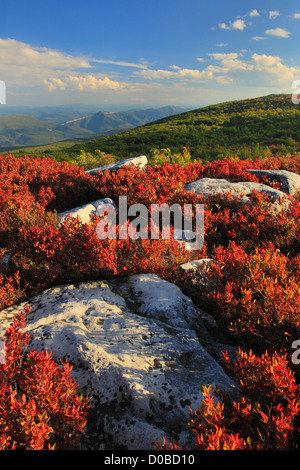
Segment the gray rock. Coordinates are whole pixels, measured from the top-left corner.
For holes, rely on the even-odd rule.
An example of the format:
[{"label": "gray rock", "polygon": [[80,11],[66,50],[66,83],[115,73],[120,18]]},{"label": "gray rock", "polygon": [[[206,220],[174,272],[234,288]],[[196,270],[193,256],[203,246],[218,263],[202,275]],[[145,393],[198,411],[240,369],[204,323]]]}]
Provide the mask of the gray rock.
[{"label": "gray rock", "polygon": [[212,263],[216,263],[216,261],[214,259],[210,258],[204,258],[202,259],[190,261],[181,265],[180,264],[180,269],[187,272],[190,271],[196,271],[199,267],[211,264]]},{"label": "gray rock", "polygon": [[252,182],[230,182],[225,179],[203,178],[193,182],[186,185],[184,189],[187,191],[191,191],[203,196],[206,197],[210,195],[214,195],[219,193],[223,194],[230,192],[237,195],[241,194],[241,202],[246,203],[251,202],[249,198],[253,189],[260,193],[265,193],[274,198],[276,202],[279,198],[283,198],[287,195],[284,192],[274,189],[269,186],[260,183]]},{"label": "gray rock", "polygon": [[257,176],[262,182],[265,176],[270,180],[276,182],[280,182],[282,185],[282,191],[290,195],[294,194],[298,191],[300,191],[300,175],[286,170],[264,170],[250,169],[246,171]]},{"label": "gray rock", "polygon": [[128,281],[121,285],[121,289],[128,302],[132,302],[131,306],[138,314],[164,322],[176,328],[183,328],[188,329],[193,328],[197,319],[197,313],[191,299],[183,294],[181,290],[174,284],[160,278],[154,274],[140,274],[131,276]]},{"label": "gray rock", "polygon": [[[180,243],[182,246],[184,243],[184,248],[188,251],[192,251],[195,249],[201,249],[203,245],[204,241],[204,227],[203,230],[203,236],[197,235],[194,231],[190,230],[186,230],[178,229],[175,228],[174,233],[174,239]],[[197,236],[201,239],[199,240],[198,238],[198,243],[196,243],[196,237]]]},{"label": "gray rock", "polygon": [[[3,267],[7,267],[9,265],[11,256],[9,252],[6,248],[0,248],[0,268]],[[4,254],[1,255],[1,251],[4,251]]]},{"label": "gray rock", "polygon": [[102,171],[109,170],[110,172],[114,172],[119,170],[122,166],[126,166],[132,164],[139,167],[141,169],[142,169],[147,165],[148,161],[147,157],[143,155],[141,156],[135,157],[116,162],[105,166],[85,171],[86,174],[96,175],[99,171]]},{"label": "gray rock", "polygon": [[93,215],[99,215],[99,211],[106,205],[110,205],[111,204],[115,206],[115,204],[113,200],[109,198],[105,198],[74,208],[69,210],[61,213],[57,214],[58,222],[59,225],[63,223],[68,215],[75,218],[78,217],[84,223],[89,223]]},{"label": "gray rock", "polygon": [[[18,311],[22,311],[25,305],[32,305],[26,329],[33,337],[28,348],[51,351],[57,361],[68,359],[73,367],[72,376],[79,385],[77,392],[92,396],[91,407],[85,436],[81,444],[80,449],[106,449],[153,450],[154,439],[161,442],[163,435],[168,440],[179,438],[181,443],[192,448],[194,437],[187,427],[189,419],[189,405],[194,410],[201,405],[203,397],[199,387],[205,384],[218,385],[236,399],[239,394],[236,384],[229,378],[215,359],[200,345],[198,337],[187,320],[193,315],[193,306],[177,289],[153,276],[135,276],[127,282],[118,280],[116,284],[103,281],[86,282],[78,285],[66,285],[49,289],[25,303],[11,307],[1,312],[0,339],[4,339],[5,331]],[[180,312],[183,308],[185,315],[176,323],[172,310]],[[126,302],[129,294],[132,302]],[[155,294],[155,284],[159,288]],[[164,287],[166,299],[163,298]]]}]

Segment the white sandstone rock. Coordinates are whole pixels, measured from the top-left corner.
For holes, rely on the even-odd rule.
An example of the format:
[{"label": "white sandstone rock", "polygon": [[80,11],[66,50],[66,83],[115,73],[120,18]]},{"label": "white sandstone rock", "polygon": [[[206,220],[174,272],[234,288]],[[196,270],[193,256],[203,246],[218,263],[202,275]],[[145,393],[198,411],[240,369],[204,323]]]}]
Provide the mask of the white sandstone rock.
[{"label": "white sandstone rock", "polygon": [[78,217],[84,223],[90,223],[91,217],[95,215],[99,215],[99,211],[106,205],[110,205],[111,204],[115,206],[115,204],[112,199],[108,198],[103,198],[105,199],[100,199],[96,201],[77,207],[61,213],[57,214],[59,224],[63,223],[67,216],[70,216],[75,218]]},{"label": "white sandstone rock", "polygon": [[197,320],[197,314],[191,299],[182,293],[182,291],[174,284],[160,278],[156,274],[146,274],[132,275],[122,286],[122,291],[128,301],[133,301],[135,310],[140,314],[163,322],[175,327],[184,328],[191,328]]},{"label": "white sandstone rock", "polygon": [[119,170],[122,166],[126,166],[132,164],[139,167],[141,169],[142,169],[147,165],[148,161],[147,157],[144,155],[136,157],[135,157],[115,162],[111,164],[101,167],[85,171],[86,174],[96,175],[99,171],[102,171],[109,170],[110,172],[114,172]]},{"label": "white sandstone rock", "polygon": [[247,203],[251,200],[249,198],[253,189],[260,193],[265,193],[269,196],[274,197],[275,201],[286,196],[284,192],[274,189],[269,186],[260,183],[252,182],[231,182],[225,179],[203,178],[193,182],[186,185],[184,189],[187,191],[192,191],[198,194],[206,197],[210,195],[214,195],[219,193],[223,194],[230,192],[237,195],[242,194],[241,202]]},{"label": "white sandstone rock", "polygon": [[[187,326],[182,319],[177,327],[173,316],[165,314],[182,308],[192,312],[192,308],[178,290],[152,277],[147,280],[145,276],[132,278],[133,291],[141,292],[136,299],[132,296],[131,301],[142,311],[142,315],[135,312],[125,300],[128,290],[122,294],[122,280],[115,294],[116,286],[103,281],[86,282],[78,285],[66,285],[49,289],[27,302],[1,311],[0,330],[0,340],[4,338],[5,331],[18,311],[22,311],[25,305],[32,305],[26,330],[33,336],[28,348],[51,351],[56,361],[68,359],[73,367],[72,376],[79,385],[78,392],[92,397],[91,406],[85,437],[79,447],[85,449],[103,449],[154,450],[153,442],[165,436],[167,441],[180,436],[182,445],[193,446],[194,438],[186,426],[189,419],[189,405],[194,410],[201,405],[203,397],[199,387],[205,384],[218,385],[236,399],[238,392],[236,384],[228,377],[221,367],[200,344],[196,333]],[[167,297],[175,293],[175,299]],[[154,293],[157,282],[158,294]],[[165,300],[163,296],[163,285],[165,289]],[[150,319],[146,306],[149,305]]]},{"label": "white sandstone rock", "polygon": [[180,264],[180,269],[182,269],[184,271],[195,271],[200,267],[204,265],[208,265],[212,263],[216,263],[216,261],[214,259],[210,258],[204,258],[202,259],[190,261],[181,265]]},{"label": "white sandstone rock", "polygon": [[264,170],[250,169],[245,171],[255,175],[262,181],[265,176],[272,181],[279,181],[282,185],[282,191],[290,195],[294,194],[298,191],[300,191],[300,175],[286,170]]}]

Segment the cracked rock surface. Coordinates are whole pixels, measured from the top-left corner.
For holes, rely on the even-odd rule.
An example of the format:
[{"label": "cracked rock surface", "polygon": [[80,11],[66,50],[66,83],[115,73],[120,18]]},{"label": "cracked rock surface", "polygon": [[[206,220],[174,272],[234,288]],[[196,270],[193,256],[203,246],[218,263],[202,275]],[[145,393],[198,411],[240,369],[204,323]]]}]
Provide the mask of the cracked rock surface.
[{"label": "cracked rock surface", "polygon": [[135,275],[116,282],[97,281],[66,285],[51,288],[22,304],[1,311],[0,339],[4,339],[5,331],[18,311],[22,311],[25,305],[32,305],[26,329],[32,336],[29,348],[51,351],[56,361],[68,359],[73,366],[72,376],[79,385],[78,392],[93,397],[85,436],[81,443],[81,449],[117,449],[154,450],[154,440],[179,438],[182,445],[193,445],[193,437],[187,426],[189,419],[189,405],[193,410],[200,406],[203,397],[199,386],[211,384],[226,390],[234,400],[238,395],[238,389],[219,364],[200,343],[199,338],[195,331],[201,329],[201,324],[191,300],[183,294],[178,287],[152,274]]}]

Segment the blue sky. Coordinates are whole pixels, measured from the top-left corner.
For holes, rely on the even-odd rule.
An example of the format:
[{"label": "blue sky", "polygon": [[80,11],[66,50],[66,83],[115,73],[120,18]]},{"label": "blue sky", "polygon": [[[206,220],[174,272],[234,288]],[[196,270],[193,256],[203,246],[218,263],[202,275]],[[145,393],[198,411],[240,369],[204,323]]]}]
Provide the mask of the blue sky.
[{"label": "blue sky", "polygon": [[234,99],[241,99],[281,92],[292,93],[292,82],[300,79],[300,1],[249,1],[151,0],[91,0],[79,1],[53,0],[49,3],[38,0],[12,0],[1,6],[0,61],[0,80],[5,81],[7,92],[6,105],[52,105],[74,103],[98,104],[104,107],[127,105],[132,108],[136,107],[174,105],[198,107]]}]

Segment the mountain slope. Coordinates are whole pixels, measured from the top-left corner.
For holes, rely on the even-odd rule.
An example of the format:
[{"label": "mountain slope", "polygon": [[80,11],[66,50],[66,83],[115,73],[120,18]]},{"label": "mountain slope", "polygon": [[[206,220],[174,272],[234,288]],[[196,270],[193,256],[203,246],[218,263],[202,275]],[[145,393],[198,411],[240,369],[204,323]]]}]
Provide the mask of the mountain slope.
[{"label": "mountain slope", "polygon": [[37,146],[74,139],[87,138],[90,136],[100,137],[136,127],[160,118],[174,114],[181,109],[177,107],[168,106],[163,108],[123,112],[100,112],[86,116],[81,112],[74,110],[57,110],[52,113],[46,112],[42,112],[31,114],[10,115],[0,116],[0,148],[2,151],[14,148]]},{"label": "mountain slope", "polygon": [[87,136],[92,135],[91,131],[84,129],[74,129],[59,125],[41,121],[30,115],[14,115],[10,116],[0,116],[0,148],[8,149],[13,147],[33,145],[37,145],[40,143],[50,143],[69,138],[72,139],[82,136]]},{"label": "mountain slope", "polygon": [[81,149],[91,153],[97,149],[124,158],[148,153],[154,148],[169,148],[173,151],[180,151],[184,145],[188,147],[193,157],[207,161],[236,154],[242,158],[248,158],[281,152],[286,153],[300,151],[300,106],[294,105],[291,100],[291,95],[270,95],[265,97],[227,102],[198,109],[167,117],[149,124],[111,136],[76,145],[66,150],[64,156],[79,153]]},{"label": "mountain slope", "polygon": [[69,127],[82,128],[87,129],[98,134],[120,129],[124,130],[129,129],[146,124],[177,113],[181,111],[179,107],[166,106],[158,109],[151,109],[130,111],[112,112],[100,112],[81,118],[66,122],[65,124]]}]

